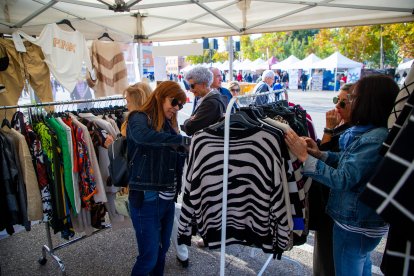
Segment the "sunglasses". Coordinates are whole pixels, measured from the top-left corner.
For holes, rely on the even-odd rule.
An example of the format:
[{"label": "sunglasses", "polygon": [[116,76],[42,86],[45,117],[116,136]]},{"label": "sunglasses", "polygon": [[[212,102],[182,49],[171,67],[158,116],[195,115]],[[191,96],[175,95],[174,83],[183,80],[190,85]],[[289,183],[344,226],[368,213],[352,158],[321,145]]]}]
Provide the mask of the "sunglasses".
[{"label": "sunglasses", "polygon": [[339,107],[343,109],[345,108],[347,103],[345,99],[340,100],[339,97],[333,97],[333,102],[334,104],[338,104],[339,102]]},{"label": "sunglasses", "polygon": [[231,91],[236,93],[240,92],[240,89],[230,89]]},{"label": "sunglasses", "polygon": [[179,100],[174,98],[171,100],[171,103],[172,107],[176,107],[178,105],[180,111],[183,107],[183,104],[179,103]]},{"label": "sunglasses", "polygon": [[195,85],[198,83],[192,83],[191,85],[190,83],[190,88],[193,89],[195,89]]}]

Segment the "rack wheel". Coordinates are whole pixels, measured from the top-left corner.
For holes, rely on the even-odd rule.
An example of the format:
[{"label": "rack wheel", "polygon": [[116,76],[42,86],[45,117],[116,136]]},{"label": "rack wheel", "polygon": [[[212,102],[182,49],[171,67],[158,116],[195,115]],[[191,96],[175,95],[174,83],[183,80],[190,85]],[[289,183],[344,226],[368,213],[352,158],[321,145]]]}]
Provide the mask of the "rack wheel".
[{"label": "rack wheel", "polygon": [[47,261],[47,259],[42,257],[43,258],[39,258],[38,263],[41,265],[45,265]]}]

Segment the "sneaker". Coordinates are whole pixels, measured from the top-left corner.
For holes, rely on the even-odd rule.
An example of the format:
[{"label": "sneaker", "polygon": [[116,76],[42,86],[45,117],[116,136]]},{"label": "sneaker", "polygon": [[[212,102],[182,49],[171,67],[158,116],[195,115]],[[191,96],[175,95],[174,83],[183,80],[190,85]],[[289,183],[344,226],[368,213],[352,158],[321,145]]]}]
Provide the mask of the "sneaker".
[{"label": "sneaker", "polygon": [[202,238],[200,239],[195,242],[197,246],[197,247],[202,248],[206,247],[205,246],[204,241]]},{"label": "sneaker", "polygon": [[189,260],[188,258],[185,260],[184,261],[178,258],[178,256],[176,257],[178,261],[181,265],[183,268],[187,268],[189,264]]}]

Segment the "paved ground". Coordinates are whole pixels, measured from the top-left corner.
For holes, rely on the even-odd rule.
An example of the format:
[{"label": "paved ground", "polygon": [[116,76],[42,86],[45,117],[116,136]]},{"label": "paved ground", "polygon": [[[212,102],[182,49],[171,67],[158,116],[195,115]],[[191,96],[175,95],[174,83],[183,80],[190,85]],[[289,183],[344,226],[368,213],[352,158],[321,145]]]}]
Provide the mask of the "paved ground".
[{"label": "paved ground", "polygon": [[[67,275],[100,275],[104,276],[129,275],[137,253],[133,227],[125,227],[117,229],[108,229],[55,252],[62,260],[65,266]],[[42,267],[37,261],[41,254],[41,247],[47,243],[45,228],[45,224],[36,224],[30,232],[21,231],[8,238],[4,232],[0,232],[0,275],[8,276],[33,275],[59,275],[58,265],[49,256],[47,263]],[[190,249],[190,266],[186,269],[182,268],[176,259],[174,250],[172,246],[168,254],[165,275],[220,275],[220,250],[198,249],[194,244],[195,238]],[[311,232],[305,245],[299,246],[283,255],[291,260],[271,260],[263,275],[312,275],[313,232]],[[258,250],[243,246],[234,245],[226,248],[226,275],[240,276],[245,275],[257,275],[269,257]],[[311,114],[320,137],[324,126],[324,112],[333,107],[332,98],[337,93],[331,92],[307,92],[291,91],[289,95],[291,101],[302,105]],[[372,254],[374,276],[380,273],[379,268],[385,244],[385,238]],[[191,112],[192,104],[186,104],[179,116],[179,120],[183,121]],[[53,235],[53,241],[55,245],[64,242],[58,235]]]}]

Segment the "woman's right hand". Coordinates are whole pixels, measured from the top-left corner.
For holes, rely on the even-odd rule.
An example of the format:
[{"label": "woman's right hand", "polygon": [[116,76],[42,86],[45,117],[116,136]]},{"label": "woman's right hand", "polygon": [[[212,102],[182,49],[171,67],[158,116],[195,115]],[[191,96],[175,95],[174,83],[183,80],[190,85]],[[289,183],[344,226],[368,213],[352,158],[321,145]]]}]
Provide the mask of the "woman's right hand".
[{"label": "woman's right hand", "polygon": [[326,128],[332,129],[339,125],[339,124],[341,120],[340,114],[335,110],[337,109],[333,109],[326,112]]},{"label": "woman's right hand", "polygon": [[302,137],[305,139],[307,146],[307,152],[314,157],[320,159],[321,155],[322,157],[322,153],[319,149],[315,141],[311,138],[307,137]]}]

